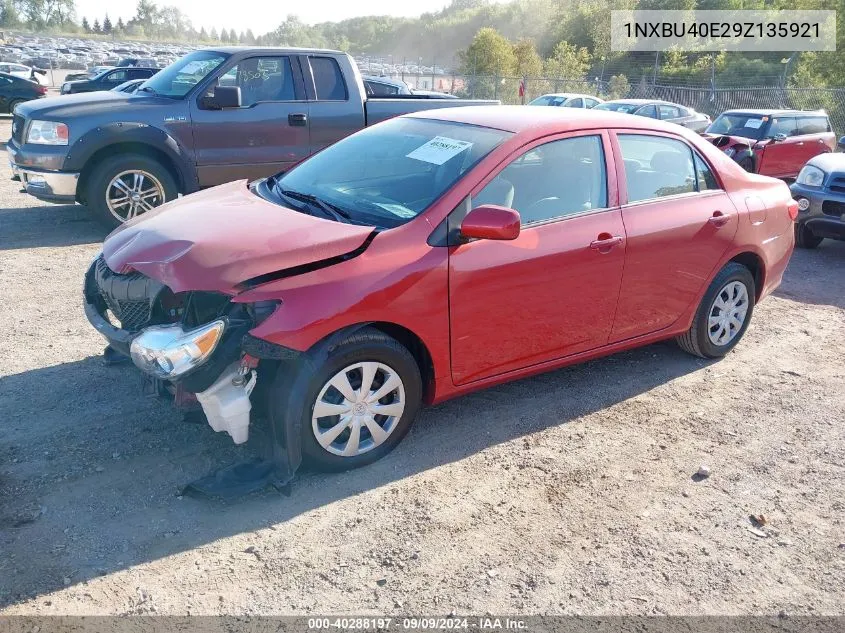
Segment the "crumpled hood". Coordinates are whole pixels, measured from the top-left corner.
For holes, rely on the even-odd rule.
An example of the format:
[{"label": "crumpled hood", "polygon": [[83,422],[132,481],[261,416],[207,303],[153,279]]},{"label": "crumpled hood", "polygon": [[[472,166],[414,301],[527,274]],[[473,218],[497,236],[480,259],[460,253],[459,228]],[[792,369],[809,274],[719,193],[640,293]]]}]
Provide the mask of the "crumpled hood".
[{"label": "crumpled hood", "polygon": [[708,133],[702,134],[702,136],[721,149],[722,149],[736,145],[743,145],[752,146],[756,144],[765,144],[765,141],[734,135],[723,135]]},{"label": "crumpled hood", "polygon": [[312,216],[269,202],[254,194],[247,187],[246,180],[226,184],[170,202],[120,227],[107,238],[103,246],[103,254],[110,269],[121,274],[136,270],[165,284],[173,291],[204,290],[236,294],[238,284],[250,278],[347,254],[363,244],[375,228],[346,224]]}]

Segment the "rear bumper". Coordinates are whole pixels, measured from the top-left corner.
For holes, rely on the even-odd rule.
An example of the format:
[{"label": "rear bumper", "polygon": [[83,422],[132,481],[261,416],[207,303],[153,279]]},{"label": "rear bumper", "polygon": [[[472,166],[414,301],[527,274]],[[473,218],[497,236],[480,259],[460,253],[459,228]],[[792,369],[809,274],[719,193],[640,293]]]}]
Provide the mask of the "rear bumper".
[{"label": "rear bumper", "polygon": [[24,154],[10,142],[7,146],[7,153],[13,176],[21,181],[27,193],[40,200],[56,203],[75,203],[76,197],[79,173],[61,171],[31,166],[32,162],[36,164],[43,163],[50,164],[55,162],[56,158],[55,154],[47,154],[43,156]]}]

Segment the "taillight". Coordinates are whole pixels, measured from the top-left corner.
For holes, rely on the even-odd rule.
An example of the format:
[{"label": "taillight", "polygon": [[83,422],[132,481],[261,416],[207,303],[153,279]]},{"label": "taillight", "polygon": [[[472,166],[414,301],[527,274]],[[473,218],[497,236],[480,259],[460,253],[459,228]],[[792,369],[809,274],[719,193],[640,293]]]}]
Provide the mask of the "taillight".
[{"label": "taillight", "polygon": [[47,94],[48,90],[49,89],[45,86],[40,85],[36,87],[39,94]]},{"label": "taillight", "polygon": [[797,201],[792,200],[788,203],[787,208],[788,214],[792,221],[794,221],[797,219],[799,211],[799,205]]}]

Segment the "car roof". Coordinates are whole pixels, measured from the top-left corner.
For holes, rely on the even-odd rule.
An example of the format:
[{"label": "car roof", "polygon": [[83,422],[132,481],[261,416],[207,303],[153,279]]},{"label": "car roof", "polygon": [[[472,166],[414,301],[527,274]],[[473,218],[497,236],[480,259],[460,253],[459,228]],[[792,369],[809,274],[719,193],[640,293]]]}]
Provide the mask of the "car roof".
[{"label": "car roof", "polygon": [[598,97],[584,93],[547,93],[540,96],[536,98],[549,97],[563,97],[567,98],[580,97],[586,97],[598,99]]},{"label": "car roof", "polygon": [[805,110],[783,109],[752,109],[754,108],[744,109],[741,108],[737,109],[726,110],[721,114],[744,114],[762,116],[779,116],[805,114],[810,114],[827,116],[827,113],[823,110]]},{"label": "car roof", "polygon": [[543,108],[527,108],[523,106],[500,105],[502,106],[474,106],[429,110],[403,115],[407,118],[421,118],[481,126],[519,134],[538,136],[584,129],[626,128],[672,132],[677,134],[681,129],[678,125],[644,117],[603,110],[589,109]]},{"label": "car roof", "polygon": [[287,47],[273,47],[251,46],[230,46],[228,47],[213,47],[196,49],[200,51],[220,52],[226,54],[235,54],[254,51],[265,53],[282,53],[294,51],[301,53],[313,53],[344,54],[339,51],[330,49]]}]

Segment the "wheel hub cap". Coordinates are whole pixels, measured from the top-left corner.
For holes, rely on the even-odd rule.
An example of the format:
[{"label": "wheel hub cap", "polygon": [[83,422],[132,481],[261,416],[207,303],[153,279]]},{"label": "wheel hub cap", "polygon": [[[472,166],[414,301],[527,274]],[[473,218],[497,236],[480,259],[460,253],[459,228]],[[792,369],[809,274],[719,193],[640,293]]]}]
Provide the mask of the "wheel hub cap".
[{"label": "wheel hub cap", "polygon": [[149,173],[142,170],[127,170],[116,175],[110,182],[106,191],[106,203],[111,214],[121,223],[129,220],[164,203],[164,190],[159,180]]},{"label": "wheel hub cap", "polygon": [[343,457],[353,457],[367,452],[382,444],[396,428],[405,408],[405,395],[403,383],[397,372],[383,362],[367,361],[350,365],[335,374],[322,388],[314,404],[312,414],[312,430],[317,441],[327,452]]},{"label": "wheel hub cap", "polygon": [[708,321],[708,338],[715,345],[724,346],[731,342],[739,333],[745,322],[749,305],[749,298],[746,286],[738,281],[732,281],[725,285],[717,295],[710,309]]}]

